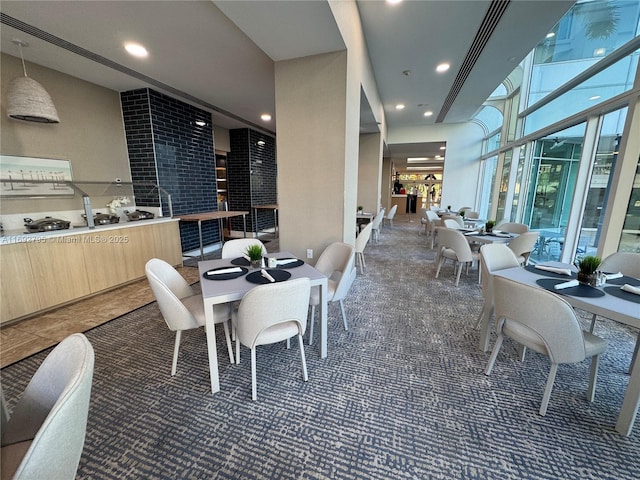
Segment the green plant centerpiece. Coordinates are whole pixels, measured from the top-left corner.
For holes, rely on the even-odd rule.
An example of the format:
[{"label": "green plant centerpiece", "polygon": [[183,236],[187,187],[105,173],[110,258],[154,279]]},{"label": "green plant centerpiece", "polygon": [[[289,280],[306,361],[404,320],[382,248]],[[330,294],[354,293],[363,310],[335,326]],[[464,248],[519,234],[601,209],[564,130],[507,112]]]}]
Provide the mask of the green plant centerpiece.
[{"label": "green plant centerpiece", "polygon": [[488,220],[485,224],[485,229],[487,233],[491,233],[494,227],[496,222],[492,220]]},{"label": "green plant centerpiece", "polygon": [[463,209],[458,212],[458,215],[464,219],[465,218],[465,214],[467,212]]},{"label": "green plant centerpiece", "polygon": [[261,266],[263,254],[262,247],[263,246],[256,244],[250,245],[246,248],[245,253],[249,258],[252,268],[260,268]]},{"label": "green plant centerpiece", "polygon": [[361,205],[360,205],[357,207],[358,213],[362,213],[363,212],[363,208],[365,208]]},{"label": "green plant centerpiece", "polygon": [[447,211],[449,211],[450,213],[451,209],[451,205],[448,205],[447,207]]},{"label": "green plant centerpiece", "polygon": [[596,276],[597,278],[596,272],[601,263],[601,259],[596,256],[587,255],[578,261],[577,265],[579,269],[577,276],[578,281],[583,284],[587,284],[592,286],[596,286]]}]

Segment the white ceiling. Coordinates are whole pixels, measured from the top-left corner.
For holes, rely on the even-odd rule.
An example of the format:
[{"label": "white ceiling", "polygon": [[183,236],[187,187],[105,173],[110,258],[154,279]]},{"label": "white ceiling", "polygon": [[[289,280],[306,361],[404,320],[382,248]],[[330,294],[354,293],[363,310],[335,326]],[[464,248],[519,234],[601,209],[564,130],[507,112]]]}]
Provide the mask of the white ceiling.
[{"label": "white ceiling", "polygon": [[[215,124],[228,128],[248,126],[276,134],[274,78],[274,61],[300,57],[345,49],[327,0],[276,1],[11,1],[3,0],[0,4],[2,14],[1,51],[18,57],[18,50],[11,40],[18,38],[31,44],[23,50],[27,60],[118,91],[148,86],[201,106],[213,113]],[[492,2],[488,0],[407,0],[394,6],[380,0],[358,0],[357,3],[389,130],[413,126],[433,124],[437,119],[486,12]],[[575,1],[506,0],[509,6],[478,57],[442,119],[443,123],[466,121],[473,117],[490,94],[569,8]],[[391,156],[428,155],[431,148],[441,146],[418,143],[387,146]],[[147,59],[139,60],[129,56],[122,48],[123,41],[138,41],[151,52]],[[362,119],[363,129],[376,125],[365,98]],[[452,66],[446,74],[435,74],[435,66],[442,61],[450,62]],[[261,113],[271,113],[272,122],[262,122]],[[396,112],[395,105],[401,102],[407,107]],[[427,108],[435,114],[427,118],[423,114]]]}]

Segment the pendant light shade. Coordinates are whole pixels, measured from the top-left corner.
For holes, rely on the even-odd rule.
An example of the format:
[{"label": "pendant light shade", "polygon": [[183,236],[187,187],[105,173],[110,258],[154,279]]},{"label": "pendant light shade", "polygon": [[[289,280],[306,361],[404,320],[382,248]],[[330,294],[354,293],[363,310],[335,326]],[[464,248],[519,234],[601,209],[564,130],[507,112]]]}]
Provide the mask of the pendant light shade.
[{"label": "pendant light shade", "polygon": [[23,68],[24,76],[13,79],[9,84],[7,88],[7,113],[10,118],[33,122],[44,123],[59,123],[59,118],[56,109],[50,96],[42,86],[36,81],[27,76],[26,69],[22,52],[22,47],[27,46],[26,42],[18,40],[12,40],[19,48]]}]

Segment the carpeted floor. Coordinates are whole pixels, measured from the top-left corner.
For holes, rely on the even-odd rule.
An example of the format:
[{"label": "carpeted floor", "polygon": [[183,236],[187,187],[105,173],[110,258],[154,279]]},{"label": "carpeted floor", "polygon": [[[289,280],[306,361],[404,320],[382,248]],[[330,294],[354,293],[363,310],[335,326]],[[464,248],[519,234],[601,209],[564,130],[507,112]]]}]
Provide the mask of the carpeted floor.
[{"label": "carpeted floor", "polygon": [[[628,379],[626,373],[636,334],[610,321],[600,320],[596,332],[610,340],[610,348],[602,358],[595,403],[585,401],[589,362],[560,367],[546,417],[537,414],[548,369],[547,358],[528,351],[525,362],[519,362],[510,343],[503,349],[490,378],[482,373],[489,355],[478,351],[478,331],[473,328],[482,302],[475,268],[455,288],[450,263],[435,280],[434,252],[427,248],[424,236],[416,235],[420,224],[396,222],[395,228],[384,227],[379,244],[370,243],[365,251],[368,270],[357,278],[345,303],[351,329],[343,331],[338,305],[330,305],[329,357],[321,361],[316,345],[306,348],[310,382],[303,383],[297,346],[287,351],[282,344],[258,347],[258,402],[250,399],[250,363],[247,349],[241,365],[230,366],[220,328],[218,339],[222,391],[210,395],[204,331],[185,332],[176,377],[169,376],[174,335],[166,328],[155,303],[86,332],[96,351],[94,382],[85,446],[77,477],[83,479],[471,479],[640,479],[640,425],[629,438],[618,435],[614,427]],[[2,370],[2,384],[11,408],[47,351]]]}]

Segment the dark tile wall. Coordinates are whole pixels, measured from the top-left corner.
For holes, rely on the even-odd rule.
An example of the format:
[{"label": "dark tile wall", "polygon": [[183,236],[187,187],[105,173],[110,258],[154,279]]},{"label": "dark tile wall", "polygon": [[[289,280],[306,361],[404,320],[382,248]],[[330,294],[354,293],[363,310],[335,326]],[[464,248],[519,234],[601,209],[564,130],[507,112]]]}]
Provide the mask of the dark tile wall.
[{"label": "dark tile wall", "polygon": [[[133,182],[156,183],[171,194],[174,215],[213,211],[217,210],[214,144],[210,113],[150,89],[121,93],[122,104]],[[199,248],[198,228],[195,222],[180,222],[180,232],[183,251]],[[220,242],[220,234],[217,222],[211,221],[202,224],[203,245]],[[136,201],[138,205],[158,206],[161,197],[163,202],[163,213],[168,214],[165,196],[151,195],[139,198],[136,191]],[[207,122],[204,126],[195,125],[197,120]]]},{"label": "dark tile wall", "polygon": [[[277,204],[277,166],[275,152],[275,138],[250,129],[232,129],[230,133],[230,151],[227,156],[227,182],[229,193],[229,209],[248,211],[252,213],[247,219],[247,231],[255,231],[253,205]],[[274,227],[274,221],[273,210],[257,210],[257,223],[258,231]],[[242,218],[232,219],[233,230],[242,230]]]}]

